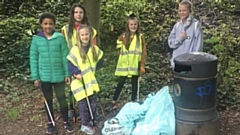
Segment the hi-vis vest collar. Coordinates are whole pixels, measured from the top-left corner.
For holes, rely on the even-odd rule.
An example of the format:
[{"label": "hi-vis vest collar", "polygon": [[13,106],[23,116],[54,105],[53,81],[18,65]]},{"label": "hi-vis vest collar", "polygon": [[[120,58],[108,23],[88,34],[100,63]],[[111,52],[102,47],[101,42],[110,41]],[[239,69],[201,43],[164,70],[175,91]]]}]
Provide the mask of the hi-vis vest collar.
[{"label": "hi-vis vest collar", "polygon": [[[76,40],[76,31],[77,30],[73,29],[73,33],[71,38],[68,34],[69,30],[69,25],[65,25],[63,28],[67,43],[68,43],[68,48],[70,49],[75,45],[77,41]],[[92,38],[93,40],[96,36],[97,35],[97,31],[92,27],[93,32],[93,36]]]},{"label": "hi-vis vest collar", "polygon": [[98,57],[98,61],[95,61],[93,59],[92,54],[92,50],[90,47],[87,54],[87,58],[88,57],[85,63],[83,63],[79,53],[79,50],[77,46],[74,46],[71,50],[67,58],[74,66],[78,67],[81,72],[81,74],[85,84],[85,88],[84,90],[83,82],[77,79],[74,79],[71,84],[71,90],[77,102],[83,99],[87,96],[89,96],[99,91],[99,87],[96,79],[94,74],[95,74],[96,67],[97,63],[102,57],[103,56],[103,52],[96,46],[94,46],[96,49]]},{"label": "hi-vis vest collar", "polygon": [[117,66],[115,73],[116,76],[125,76],[138,75],[139,73],[139,62],[141,59],[142,51],[142,47],[141,34],[138,39],[137,41],[137,36],[135,35],[130,45],[129,49],[128,51],[122,41],[117,40],[117,48],[120,48],[120,53],[118,61]]}]

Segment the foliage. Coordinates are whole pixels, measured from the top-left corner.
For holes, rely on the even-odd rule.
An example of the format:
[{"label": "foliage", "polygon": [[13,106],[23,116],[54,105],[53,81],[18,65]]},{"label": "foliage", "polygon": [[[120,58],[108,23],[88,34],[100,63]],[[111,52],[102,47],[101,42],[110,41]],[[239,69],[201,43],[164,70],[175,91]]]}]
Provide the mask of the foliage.
[{"label": "foliage", "polygon": [[[5,29],[0,29],[1,40],[0,44],[2,49],[1,49],[0,53],[3,63],[5,63],[5,67],[7,67],[10,69],[11,73],[20,73],[20,71],[24,71],[28,65],[29,63],[28,58],[28,51],[25,51],[29,49],[29,48],[32,35],[29,33],[31,33],[31,29],[34,29],[34,25],[31,25],[36,23],[36,19],[32,18],[21,18],[18,16],[14,17],[8,18],[0,22],[0,26],[1,28],[5,27]],[[22,29],[25,28],[27,29]]]},{"label": "foliage", "polygon": [[8,110],[7,109],[6,115],[7,119],[16,119],[17,118],[19,114],[19,110],[16,108],[12,108]]},{"label": "foliage", "polygon": [[[173,18],[173,12],[175,9],[170,8],[177,4],[176,3],[167,1],[161,1],[158,3],[150,3],[144,0],[140,1],[135,0],[127,2],[123,0],[117,1],[111,1],[103,0],[103,5],[101,8],[101,12],[102,14],[100,22],[101,22],[101,36],[102,34],[101,41],[104,43],[108,45],[114,45],[115,47],[116,41],[116,40],[120,34],[124,32],[126,26],[127,18],[130,14],[134,14],[139,18],[140,24],[140,28],[146,39],[149,43],[157,43],[163,45],[162,42],[166,43],[166,38],[172,26],[173,22],[175,22],[175,18]],[[160,46],[160,49],[165,50],[166,46],[164,45],[165,46]],[[121,12],[116,12],[116,11],[120,11]]]},{"label": "foliage", "polygon": [[[167,42],[168,35],[177,19],[177,1],[167,0],[132,0],[127,2],[123,0],[101,0],[100,32],[101,46],[105,53],[105,65],[97,74],[99,83],[102,90],[98,95],[105,100],[110,100],[117,83],[117,79],[114,75],[115,65],[118,57],[118,53],[115,49],[116,40],[121,33],[125,30],[126,19],[129,14],[134,13],[139,19],[141,26],[141,30],[148,43],[147,72],[142,78],[141,83],[141,97],[152,91],[158,90],[163,86],[171,83],[172,75],[169,63],[170,54]],[[239,87],[240,77],[239,73],[240,69],[240,62],[239,45],[240,36],[239,27],[240,17],[238,17],[240,4],[238,0],[234,1],[224,0],[211,2],[204,0],[202,1],[194,1],[195,9],[194,15],[202,22],[204,33],[205,42],[204,47],[204,51],[218,56],[219,63],[218,66],[218,107],[221,109],[233,108],[240,109],[239,102],[240,96]],[[27,2],[19,0],[11,3],[4,1],[0,2],[1,11],[0,18],[0,48],[0,60],[7,70],[7,76],[23,78],[28,81],[29,75],[29,60],[28,56],[31,39],[39,30],[38,18],[41,12],[52,12],[56,14],[58,19],[56,27],[57,31],[67,22],[70,5],[78,0],[70,0],[72,1],[62,0],[60,2],[48,1],[31,1]],[[121,96],[122,101],[128,99],[131,91],[131,86],[128,80]],[[6,98],[13,102],[17,102],[16,98],[11,95]],[[38,118],[33,118],[33,120]]]},{"label": "foliage", "polygon": [[24,85],[26,84],[22,82],[22,80],[20,84],[19,80],[12,81],[13,79],[12,77],[8,77],[3,81],[4,85],[4,90],[5,91],[1,92],[6,94],[5,98],[1,98],[3,99],[0,101],[3,105],[2,112],[5,116],[6,118],[10,120],[14,120],[20,117],[19,116],[19,115],[23,109],[27,106],[27,103],[23,104],[19,104],[20,102],[21,97],[25,96],[25,94],[27,94],[25,90],[24,92],[25,87],[32,88],[27,86],[27,85],[23,87],[23,83]]},{"label": "foliage", "polygon": [[219,102],[219,107],[225,107],[223,108],[229,107],[233,107],[236,109],[240,109],[238,105],[239,101],[239,87],[240,75],[238,74],[237,74],[240,70],[239,56],[235,51],[239,48],[237,48],[240,38],[235,36],[231,28],[234,27],[234,23],[227,23],[229,24],[221,23],[221,28],[223,32],[217,34],[221,35],[218,37],[214,37],[208,40],[205,41],[208,43],[215,44],[211,51],[212,53],[217,55],[218,57],[219,63],[218,67],[219,71],[217,82],[218,92],[219,92],[218,96]]},{"label": "foliage", "polygon": [[[239,102],[239,85],[240,75],[239,73],[240,69],[239,52],[238,54],[239,49],[238,45],[239,41],[239,25],[237,21],[234,20],[235,16],[225,16],[224,14],[220,14],[215,20],[214,23],[219,25],[213,29],[204,30],[209,36],[212,32],[213,33],[211,38],[205,40],[205,44],[209,47],[205,47],[206,51],[210,51],[209,52],[218,56],[218,62],[219,60],[218,69],[217,87],[218,89],[218,107],[221,109],[234,108],[239,110],[240,109],[238,104]],[[230,20],[226,22],[218,18],[224,18],[228,20]],[[220,12],[222,11],[217,11]]]}]

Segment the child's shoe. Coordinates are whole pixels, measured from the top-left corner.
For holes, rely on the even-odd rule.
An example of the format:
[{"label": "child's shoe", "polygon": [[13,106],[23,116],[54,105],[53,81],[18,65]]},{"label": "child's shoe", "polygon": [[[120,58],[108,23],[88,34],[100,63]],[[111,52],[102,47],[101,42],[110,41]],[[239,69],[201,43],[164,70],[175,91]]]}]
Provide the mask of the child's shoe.
[{"label": "child's shoe", "polygon": [[74,130],[74,128],[70,122],[66,122],[65,124],[64,122],[64,127],[67,131],[68,133],[72,133]]},{"label": "child's shoe", "polygon": [[49,124],[48,125],[46,132],[48,134],[53,134],[57,133],[56,127],[52,125],[54,124],[51,123]]},{"label": "child's shoe", "polygon": [[76,121],[75,114],[74,110],[69,110],[68,113],[68,121],[71,122],[75,122]]},{"label": "child's shoe", "polygon": [[96,129],[94,127],[86,126],[82,125],[80,130],[83,132],[84,132],[89,135],[92,135],[96,133]]}]

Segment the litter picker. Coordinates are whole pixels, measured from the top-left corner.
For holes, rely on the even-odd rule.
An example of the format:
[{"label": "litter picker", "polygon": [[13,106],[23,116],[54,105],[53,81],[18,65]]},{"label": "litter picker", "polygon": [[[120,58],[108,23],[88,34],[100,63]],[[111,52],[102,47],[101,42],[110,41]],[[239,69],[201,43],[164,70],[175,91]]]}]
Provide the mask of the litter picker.
[{"label": "litter picker", "polygon": [[85,93],[88,106],[90,115],[91,115],[92,123],[93,121],[93,126],[95,126],[93,113],[92,110],[89,99],[87,93],[85,83],[83,77],[82,78],[83,87],[85,92]]},{"label": "litter picker", "polygon": [[138,70],[139,74],[138,78],[137,82],[138,80],[137,86],[138,84],[137,89],[137,102],[139,102],[140,88],[141,72],[141,67],[140,69],[141,64],[142,63],[138,62]]},{"label": "litter picker", "polygon": [[138,85],[137,89],[138,87],[137,92],[137,102],[139,102],[140,89],[140,83],[141,77],[139,75],[138,80]]},{"label": "litter picker", "polygon": [[[49,106],[43,93],[42,86],[40,85],[42,85],[40,81],[39,82],[39,88],[42,94],[42,95],[45,105],[47,109],[47,111],[50,117],[52,123],[55,128],[56,128],[56,125],[53,119],[52,115],[50,111]],[[57,129],[56,132],[57,134]]]},{"label": "litter picker", "polygon": [[55,126],[56,126],[51,113],[49,107],[49,106],[43,93],[41,83],[39,80],[39,87],[42,94],[43,99],[46,107],[49,115],[52,123],[54,127]]}]

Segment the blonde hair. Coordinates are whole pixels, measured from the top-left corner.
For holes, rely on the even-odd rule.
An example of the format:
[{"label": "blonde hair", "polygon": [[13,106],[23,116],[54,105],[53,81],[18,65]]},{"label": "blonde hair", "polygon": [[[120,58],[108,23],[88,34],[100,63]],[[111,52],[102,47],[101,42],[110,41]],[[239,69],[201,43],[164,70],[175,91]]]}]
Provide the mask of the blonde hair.
[{"label": "blonde hair", "polygon": [[80,55],[81,59],[82,57],[83,63],[85,63],[87,59],[87,55],[82,44],[82,41],[81,41],[79,33],[81,29],[88,29],[89,31],[89,36],[90,34],[89,41],[89,48],[91,48],[93,56],[93,60],[96,61],[98,60],[98,58],[96,50],[92,42],[93,32],[92,28],[90,26],[83,24],[81,24],[77,31],[77,45],[79,49]]},{"label": "blonde hair", "polygon": [[188,8],[190,12],[190,14],[193,14],[193,6],[192,2],[191,2],[188,0],[184,0],[180,2],[179,5],[186,5]]}]

